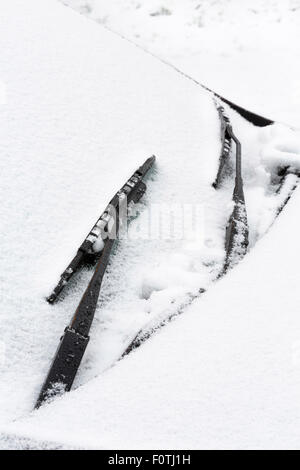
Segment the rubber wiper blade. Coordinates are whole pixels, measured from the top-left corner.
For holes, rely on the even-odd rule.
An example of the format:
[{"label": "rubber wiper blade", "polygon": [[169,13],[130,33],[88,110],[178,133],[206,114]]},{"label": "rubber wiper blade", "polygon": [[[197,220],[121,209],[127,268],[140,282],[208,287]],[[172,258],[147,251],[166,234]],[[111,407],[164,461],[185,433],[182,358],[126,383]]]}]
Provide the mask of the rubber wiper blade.
[{"label": "rubber wiper blade", "polygon": [[219,162],[219,166],[216,178],[212,185],[215,189],[219,188],[222,181],[224,169],[229,160],[232,143],[232,139],[230,134],[228,130],[230,123],[229,118],[225,112],[224,108],[221,106],[216,104],[219,115],[219,117],[221,124],[221,152]]},{"label": "rubber wiper blade", "polygon": [[215,189],[219,188],[223,178],[225,167],[229,162],[230,153],[234,142],[236,151],[235,156],[235,184],[232,198],[234,206],[226,228],[225,241],[225,263],[218,277],[222,277],[227,271],[241,260],[247,252],[249,240],[249,232],[245,199],[243,187],[242,168],[242,147],[240,142],[233,131],[230,120],[223,107],[216,100],[215,103],[218,111],[221,124],[221,150],[219,166],[217,175],[213,185]]},{"label": "rubber wiper blade", "polygon": [[102,283],[109,261],[110,256],[120,228],[120,213],[125,207],[127,215],[127,207],[130,202],[137,203],[146,191],[146,185],[142,180],[153,165],[155,161],[154,156],[145,161],[145,162],[132,176],[111,201],[111,205],[115,210],[114,214],[110,213],[113,220],[106,238],[100,259],[98,260],[95,271],[70,323],[66,328],[60,342],[49,371],[38,398],[35,408],[39,408],[44,402],[56,395],[66,391],[70,391],[89,341],[89,334],[93,321],[100,293]]},{"label": "rubber wiper blade", "polygon": [[121,189],[117,192],[99,218],[78,249],[76,254],[70,263],[61,275],[58,283],[53,290],[51,294],[47,297],[47,301],[51,304],[55,303],[58,299],[58,297],[74,275],[86,260],[91,261],[91,258],[96,258],[98,252],[94,250],[95,244],[100,237],[106,236],[108,225],[111,219],[112,214],[117,210],[119,202],[119,194],[126,194],[128,203],[132,201],[136,203],[143,194],[147,190],[142,180],[146,174],[153,165],[155,161],[155,155],[146,160],[142,166],[136,171]]},{"label": "rubber wiper blade", "polygon": [[70,391],[89,341],[89,332],[93,321],[102,282],[108,263],[109,259],[115,240],[110,238],[106,243],[100,259],[97,264],[94,274],[78,306],[69,326],[67,326],[62,337],[45,381],[43,385],[35,407],[38,408],[47,400],[52,397],[63,392]]},{"label": "rubber wiper blade", "polygon": [[224,267],[224,273],[236,264],[246,255],[249,242],[249,232],[246,207],[243,186],[241,159],[241,144],[235,135],[230,124],[227,127],[227,131],[234,142],[236,146],[236,155],[235,184],[233,194],[233,201],[234,207],[226,229],[226,238],[225,245],[226,255]]}]

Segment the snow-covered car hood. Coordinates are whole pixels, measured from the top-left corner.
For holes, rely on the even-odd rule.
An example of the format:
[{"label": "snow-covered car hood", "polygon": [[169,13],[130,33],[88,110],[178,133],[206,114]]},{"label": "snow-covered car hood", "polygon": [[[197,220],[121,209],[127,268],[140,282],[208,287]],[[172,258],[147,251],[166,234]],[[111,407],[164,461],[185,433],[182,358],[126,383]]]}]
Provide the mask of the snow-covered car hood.
[{"label": "snow-covered car hood", "polygon": [[[50,441],[73,447],[177,447],[226,446],[229,441],[221,436],[233,435],[237,447],[244,442],[243,426],[260,417],[265,405],[265,440],[252,439],[252,445],[268,444],[276,431],[283,437],[289,433],[296,441],[298,405],[292,403],[299,389],[299,369],[287,360],[278,372],[271,366],[270,355],[278,359],[277,344],[286,355],[300,325],[292,306],[297,300],[296,292],[285,283],[285,297],[295,299],[280,316],[279,309],[281,305],[275,246],[281,244],[281,263],[292,263],[293,245],[289,247],[289,258],[284,256],[283,243],[287,225],[296,215],[295,203],[260,244],[260,251],[255,248],[243,265],[207,293],[182,319],[166,329],[143,348],[113,368],[130,338],[150,318],[170,308],[179,308],[187,296],[203,287],[209,287],[224,256],[224,229],[232,208],[232,178],[217,193],[212,186],[217,171],[221,146],[219,118],[212,95],[136,47],[52,0],[12,0],[0,8],[0,77],[5,93],[0,108],[1,278],[1,344],[0,427],[5,448],[10,434],[42,441]],[[61,334],[78,303],[90,274],[88,270],[83,271],[64,300],[52,308],[45,299],[82,240],[112,196],[140,164],[153,153],[157,158],[156,170],[149,180],[147,196],[138,217],[131,222],[131,238],[120,241],[104,284],[90,345],[75,384],[75,391],[29,417]],[[258,129],[231,111],[232,123],[242,142],[251,249],[273,223],[279,205],[278,194],[269,191],[274,168],[284,163],[298,168],[299,135],[281,124]],[[202,218],[201,240],[139,237],[149,220],[148,206],[162,204],[180,211],[187,204],[197,207]],[[263,350],[258,358],[252,334],[256,331],[255,323],[259,332],[258,341]],[[274,249],[264,264],[262,251],[269,243]],[[262,301],[264,276],[268,280],[267,303]],[[277,399],[272,406],[271,384],[276,386]],[[264,337],[270,334],[271,338],[264,349]],[[285,373],[287,388],[278,376]],[[250,398],[249,385],[253,376],[254,383]],[[268,329],[273,310],[275,323]],[[222,423],[222,435],[215,439]],[[257,292],[257,304],[252,300]],[[261,360],[258,372],[256,360]]]}]

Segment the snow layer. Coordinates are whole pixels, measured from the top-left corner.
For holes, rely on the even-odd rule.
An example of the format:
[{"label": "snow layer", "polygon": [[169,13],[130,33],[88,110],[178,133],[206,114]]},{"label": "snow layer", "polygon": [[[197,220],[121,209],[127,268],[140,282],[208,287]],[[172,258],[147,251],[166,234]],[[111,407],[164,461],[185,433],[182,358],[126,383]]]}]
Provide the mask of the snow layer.
[{"label": "snow layer", "polygon": [[[1,337],[3,348],[1,364],[1,422],[19,417],[32,408],[60,336],[73,314],[90,273],[85,272],[72,295],[52,309],[44,300],[77,248],[112,196],[143,161],[153,153],[157,155],[157,172],[149,182],[148,198],[154,203],[201,203],[207,195],[216,172],[220,144],[218,117],[212,99],[198,87],[134,47],[62,5],[49,0],[14,0],[0,7],[1,81],[6,84],[7,100],[0,108],[1,200]],[[121,322],[135,322],[135,310],[144,321],[144,299],[140,298],[138,289],[142,281],[139,271],[133,272],[133,266],[154,268],[162,252],[170,253],[175,242],[164,243],[141,241],[135,251],[135,240],[120,246],[114,270],[106,281],[113,289],[112,294],[105,288],[106,295],[120,293],[119,309],[111,309],[110,318],[117,314]],[[124,306],[122,294],[127,292],[134,301],[132,308]],[[179,258],[184,246],[184,240],[176,242]],[[168,284],[176,291],[176,284],[169,279]],[[175,260],[179,271],[181,261]],[[87,368],[90,362],[87,355]]]},{"label": "snow layer", "polygon": [[[148,194],[139,209],[140,213],[130,224],[129,237],[118,244],[106,277],[92,333],[92,339],[75,384],[75,391],[58,403],[76,403],[75,408],[83,409],[103,389],[97,384],[107,381],[101,400],[101,406],[107,404],[106,414],[99,408],[89,414],[84,437],[61,427],[63,433],[54,435],[55,419],[49,429],[49,437],[43,432],[44,448],[50,446],[49,441],[59,442],[58,446],[134,447],[147,445],[185,447],[206,445],[206,441],[193,440],[193,417],[205,412],[194,405],[196,396],[202,389],[194,378],[191,356],[198,348],[198,335],[189,338],[189,332],[198,331],[186,320],[187,359],[175,348],[181,335],[172,336],[172,325],[167,345],[157,346],[155,358],[147,345],[142,351],[150,351],[148,357],[136,353],[94,381],[99,374],[112,366],[141,327],[149,321],[176,310],[203,287],[209,287],[224,259],[224,231],[232,206],[233,175],[231,170],[220,191],[214,191],[211,184],[215,179],[220,150],[220,124],[212,98],[199,87],[132,45],[52,0],[12,0],[9,4],[2,5],[0,18],[1,78],[5,97],[0,108],[1,196],[1,341],[0,423],[3,434],[3,446],[30,447],[41,437],[24,424],[9,426],[8,423],[26,416],[32,409],[62,331],[73,313],[90,275],[88,269],[81,272],[64,301],[52,308],[44,300],[79,245],[114,193],[143,161],[153,153],[157,155],[157,166],[148,181]],[[278,207],[295,182],[291,180],[283,193],[275,193],[277,167],[289,165],[299,170],[299,135],[286,127],[277,125],[258,130],[232,112],[230,116],[236,133],[242,141],[246,201],[251,228],[251,249],[273,223]],[[145,234],[151,204],[167,207],[175,203],[177,210],[191,203],[200,208],[203,231],[197,239],[158,237],[149,240],[139,236]],[[181,417],[168,422],[172,406],[178,405],[172,400],[158,419],[152,392],[161,400],[172,396],[175,385],[173,375],[186,383],[186,393],[180,388],[174,392],[176,401],[191,404],[183,410],[191,423],[183,440],[179,430]],[[161,358],[168,359],[166,351],[172,345],[173,362],[158,391],[159,380],[155,378]],[[136,413],[144,414],[149,434],[137,433]],[[136,417],[125,437],[126,409]],[[135,360],[142,372],[134,394],[129,397],[138,370]],[[125,421],[117,434],[112,432],[119,415]],[[7,432],[20,434],[24,431],[24,438],[7,437]],[[35,415],[41,425],[45,410]],[[68,404],[60,419],[68,419]],[[160,421],[161,431],[157,434],[154,424]],[[145,388],[150,394],[139,400]],[[152,227],[157,230],[160,224],[152,221]],[[142,409],[148,396],[148,409]]]},{"label": "snow layer", "polygon": [[300,53],[300,0],[294,0],[171,0],[85,0],[62,0],[63,2],[130,39],[153,53],[175,65],[212,89],[243,106],[275,120],[286,122],[299,128],[300,116],[300,92],[299,88],[300,72],[298,57]]},{"label": "snow layer", "polygon": [[162,448],[299,449],[300,415],[299,399],[300,383],[300,323],[298,307],[300,301],[298,267],[298,243],[300,232],[298,218],[300,194],[299,189],[271,230],[241,264],[198,301],[180,318],[158,333],[141,348],[98,378],[20,422],[7,427],[5,431],[33,439],[58,440],[70,446],[83,446],[87,448]]}]

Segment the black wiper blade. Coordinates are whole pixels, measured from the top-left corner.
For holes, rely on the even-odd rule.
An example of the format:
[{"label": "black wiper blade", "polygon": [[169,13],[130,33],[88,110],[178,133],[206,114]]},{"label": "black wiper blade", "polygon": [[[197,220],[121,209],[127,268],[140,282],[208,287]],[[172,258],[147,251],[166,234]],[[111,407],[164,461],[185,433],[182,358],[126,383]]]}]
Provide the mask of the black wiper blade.
[{"label": "black wiper blade", "polygon": [[232,145],[232,139],[229,130],[230,121],[223,107],[217,105],[217,108],[219,115],[221,126],[221,152],[220,157],[219,166],[216,178],[212,186],[216,189],[220,187],[222,180],[223,175],[225,166],[228,162]]},{"label": "black wiper blade", "polygon": [[93,321],[102,282],[108,263],[109,259],[115,240],[110,238],[106,243],[100,259],[97,264],[94,274],[78,306],[69,326],[67,326],[61,339],[47,376],[42,388],[35,407],[38,408],[48,399],[60,393],[70,391],[89,341],[89,332]]},{"label": "black wiper blade", "polygon": [[213,186],[216,190],[220,187],[223,177],[226,164],[228,164],[231,150],[234,142],[236,148],[235,159],[235,184],[232,198],[234,206],[226,228],[225,243],[225,249],[226,255],[224,265],[219,277],[226,273],[228,269],[232,267],[240,260],[244,257],[247,252],[249,240],[249,232],[245,199],[243,187],[242,168],[242,148],[239,140],[234,133],[230,120],[223,107],[216,102],[217,109],[219,114],[221,125],[221,152],[219,166],[217,176]]},{"label": "black wiper blade", "polygon": [[123,204],[127,205],[131,202],[137,203],[146,191],[146,186],[142,180],[147,173],[152,167],[155,161],[154,156],[145,161],[145,162],[132,176],[111,201],[111,205],[115,210],[113,222],[107,237],[105,241],[101,256],[96,266],[95,271],[70,323],[66,328],[60,342],[49,371],[38,398],[35,408],[39,408],[46,400],[64,391],[70,391],[82,359],[89,341],[89,334],[95,313],[103,279],[108,265],[110,256],[120,227],[119,214]]},{"label": "black wiper blade", "polygon": [[108,225],[115,210],[117,210],[119,203],[119,197],[122,193],[126,195],[128,204],[130,201],[137,202],[142,196],[146,190],[146,187],[142,180],[146,174],[153,165],[155,161],[155,155],[146,160],[142,166],[136,171],[121,189],[117,192],[99,218],[79,248],[76,254],[68,266],[61,275],[58,283],[46,300],[51,304],[55,303],[61,293],[73,276],[87,259],[90,261],[91,257],[96,257],[98,253],[94,249],[95,244],[98,239],[104,236],[108,229]]},{"label": "black wiper blade", "polygon": [[226,239],[225,243],[226,257],[224,267],[224,272],[227,272],[228,269],[232,267],[246,255],[249,242],[249,232],[247,216],[246,206],[243,188],[243,184],[241,162],[241,144],[235,135],[230,124],[227,127],[227,132],[235,143],[236,149],[236,153],[235,184],[233,194],[233,199],[234,207],[226,229]]}]

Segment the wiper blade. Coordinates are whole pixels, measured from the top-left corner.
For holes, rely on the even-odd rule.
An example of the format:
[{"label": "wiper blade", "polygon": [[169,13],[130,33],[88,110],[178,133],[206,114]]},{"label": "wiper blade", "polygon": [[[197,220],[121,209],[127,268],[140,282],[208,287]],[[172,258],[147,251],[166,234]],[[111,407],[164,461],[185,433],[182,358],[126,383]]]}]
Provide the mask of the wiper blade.
[{"label": "wiper blade", "polygon": [[[111,201],[110,206],[115,209],[115,213],[105,211],[93,229],[85,240],[83,244],[88,244],[89,248],[98,237],[95,227],[99,229],[99,221],[103,221],[103,215],[109,213],[110,217],[113,217],[113,222],[111,226],[102,251],[101,256],[96,266],[95,271],[70,323],[66,328],[60,342],[49,371],[38,398],[35,408],[39,408],[46,400],[62,392],[70,390],[73,383],[82,359],[89,341],[89,335],[97,305],[102,283],[113,247],[120,228],[119,214],[123,204],[125,203],[126,209],[129,202],[137,203],[146,191],[146,186],[142,180],[153,165],[155,161],[154,156],[145,161],[145,162],[132,176]],[[82,245],[78,251],[80,252]]]},{"label": "wiper blade", "polygon": [[73,276],[87,259],[90,260],[92,256],[96,257],[98,253],[94,248],[97,241],[107,235],[108,225],[119,205],[119,200],[120,196],[125,195],[129,204],[132,200],[135,204],[141,198],[146,190],[146,187],[142,180],[146,174],[153,165],[155,160],[155,155],[146,160],[142,166],[136,171],[121,189],[117,192],[99,218],[79,248],[76,254],[68,266],[61,275],[58,283],[50,295],[47,299],[48,302],[52,304],[56,302],[59,296],[65,287],[69,282]]},{"label": "wiper blade", "polygon": [[233,199],[234,207],[226,229],[226,239],[225,243],[226,257],[224,267],[224,272],[225,272],[236,264],[246,255],[249,242],[249,230],[248,226],[246,206],[243,188],[243,184],[241,164],[241,144],[233,132],[231,125],[227,125],[227,131],[234,142],[236,146],[236,166],[235,185],[233,193]]},{"label": "wiper blade", "polygon": [[216,179],[212,186],[216,189],[220,187],[223,177],[226,164],[228,164],[231,150],[234,142],[236,148],[235,159],[235,184],[232,198],[234,206],[226,228],[225,245],[225,262],[222,270],[220,276],[226,273],[228,269],[232,267],[245,256],[247,252],[249,235],[246,206],[243,187],[242,168],[242,152],[241,143],[234,133],[230,120],[225,112],[224,108],[216,103],[221,123],[221,141],[222,143],[219,167]]}]

